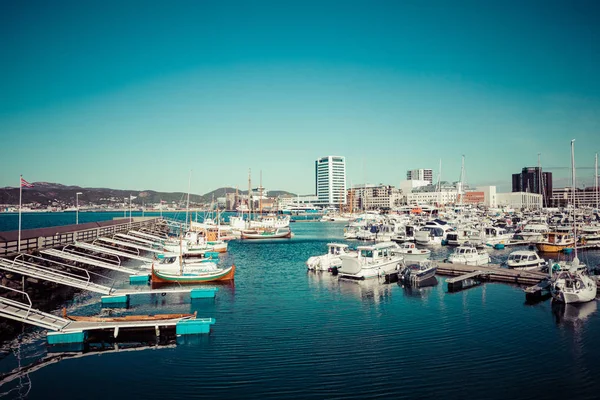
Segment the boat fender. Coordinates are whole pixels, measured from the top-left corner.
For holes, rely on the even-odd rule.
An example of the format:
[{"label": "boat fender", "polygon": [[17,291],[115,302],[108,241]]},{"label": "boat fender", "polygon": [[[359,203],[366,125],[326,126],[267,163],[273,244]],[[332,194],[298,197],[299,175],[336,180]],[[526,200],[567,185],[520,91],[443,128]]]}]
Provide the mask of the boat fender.
[{"label": "boat fender", "polygon": [[552,271],[555,272],[560,270],[560,265],[557,263],[556,263],[552,265]]},{"label": "boat fender", "polygon": [[401,270],[400,269],[400,263],[397,263],[396,268],[397,271]]},{"label": "boat fender", "polygon": [[166,293],[164,292],[160,294],[164,297],[165,295],[166,297]]}]

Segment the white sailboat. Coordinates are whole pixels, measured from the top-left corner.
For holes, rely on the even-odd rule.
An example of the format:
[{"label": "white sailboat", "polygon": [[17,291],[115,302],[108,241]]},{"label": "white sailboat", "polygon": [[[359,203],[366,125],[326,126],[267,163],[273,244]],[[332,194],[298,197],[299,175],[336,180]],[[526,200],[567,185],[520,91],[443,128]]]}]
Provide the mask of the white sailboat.
[{"label": "white sailboat", "polygon": [[[572,262],[556,263],[550,268],[551,280],[550,291],[554,300],[565,304],[589,302],[595,300],[597,289],[597,284],[595,280],[590,277],[586,265],[580,262],[577,251],[577,243],[575,240],[574,247],[574,258]],[[574,152],[574,140],[571,140],[571,147],[572,179],[573,203],[573,214],[575,209],[575,175]],[[574,235],[576,238],[577,232],[577,224],[573,223]]]}]

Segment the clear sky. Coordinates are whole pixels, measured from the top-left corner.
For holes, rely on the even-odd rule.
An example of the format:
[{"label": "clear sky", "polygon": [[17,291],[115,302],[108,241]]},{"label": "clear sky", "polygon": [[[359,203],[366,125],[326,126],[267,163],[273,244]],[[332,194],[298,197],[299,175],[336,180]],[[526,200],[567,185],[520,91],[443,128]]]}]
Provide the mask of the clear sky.
[{"label": "clear sky", "polygon": [[461,155],[465,154],[467,182],[472,185],[496,184],[500,190],[510,190],[511,175],[526,166],[535,166],[540,152],[542,165],[555,174],[555,186],[563,186],[570,166],[570,140],[574,138],[579,181],[593,185],[594,154],[600,150],[600,1],[422,1],[247,1],[61,1],[0,1],[0,186],[17,186],[19,173],[30,181],[46,181],[88,187],[186,192],[190,168],[192,172],[192,193],[202,194],[225,185],[247,188],[248,168],[252,169],[253,186],[257,186],[261,169],[264,187],[304,194],[314,193],[314,160],[325,155],[346,156],[348,183],[380,183],[398,185],[410,168],[433,168],[435,178],[442,159],[442,180],[459,180]]}]

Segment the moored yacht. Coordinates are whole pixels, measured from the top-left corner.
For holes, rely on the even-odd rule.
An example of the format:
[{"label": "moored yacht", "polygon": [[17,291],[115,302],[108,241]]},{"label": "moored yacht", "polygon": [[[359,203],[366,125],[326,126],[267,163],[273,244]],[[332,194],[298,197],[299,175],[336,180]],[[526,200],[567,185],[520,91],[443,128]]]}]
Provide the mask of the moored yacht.
[{"label": "moored yacht", "polygon": [[348,244],[332,243],[328,243],[327,246],[328,250],[326,254],[317,256],[312,256],[305,262],[309,270],[322,271],[327,271],[335,267],[340,267],[342,263],[340,256],[344,254],[349,254],[350,252]]},{"label": "moored yacht", "polygon": [[361,279],[366,279],[380,277],[392,272],[399,270],[403,259],[401,255],[396,254],[392,251],[398,246],[392,242],[384,242],[369,246],[359,246],[356,254],[345,254],[340,256],[342,264],[338,271],[340,278]]},{"label": "moored yacht", "polygon": [[428,249],[418,249],[414,243],[406,242],[401,244],[396,248],[392,250],[395,253],[402,255],[405,262],[418,261],[428,259],[432,251]]},{"label": "moored yacht", "polygon": [[506,264],[509,268],[520,270],[530,270],[539,269],[547,266],[548,265],[547,261],[542,258],[540,258],[537,252],[529,250],[521,250],[510,253],[508,258]]},{"label": "moored yacht", "polygon": [[484,265],[488,264],[491,260],[489,254],[485,251],[481,251],[473,246],[464,245],[456,248],[454,252],[448,257],[448,262],[453,263],[471,265]]},{"label": "moored yacht", "polygon": [[436,273],[437,269],[437,264],[436,264],[430,260],[421,260],[419,261],[414,261],[409,263],[405,263],[400,272],[399,277],[404,283],[419,283],[426,280],[434,277]]},{"label": "moored yacht", "polygon": [[573,246],[575,242],[572,234],[567,232],[550,232],[543,234],[543,239],[535,244],[539,252],[559,252],[565,249],[565,248]]},{"label": "moored yacht", "polygon": [[[586,265],[579,262],[579,260],[576,255],[572,262],[558,263],[554,264],[550,269],[552,276],[551,280],[550,291],[554,300],[567,304],[574,303],[580,303],[595,300],[597,289],[597,284],[595,280],[590,277]],[[558,269],[558,271],[553,270]]]}]

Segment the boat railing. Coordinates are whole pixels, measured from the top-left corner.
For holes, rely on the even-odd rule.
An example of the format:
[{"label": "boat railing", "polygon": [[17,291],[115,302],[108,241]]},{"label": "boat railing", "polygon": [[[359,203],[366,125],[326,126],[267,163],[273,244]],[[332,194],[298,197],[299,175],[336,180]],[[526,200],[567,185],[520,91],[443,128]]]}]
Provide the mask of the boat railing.
[{"label": "boat railing", "polygon": [[[32,308],[32,302],[29,295],[26,292],[3,285],[0,284],[0,288],[1,287],[8,290],[19,293],[25,296],[29,305],[27,309],[27,312],[24,318],[25,319],[27,319],[29,315]],[[22,308],[23,304],[19,302],[5,298],[3,298],[3,302],[9,304],[18,308]]]},{"label": "boat railing", "polygon": [[32,263],[25,260],[25,253],[22,253],[13,259],[13,266],[19,266],[15,263],[19,260],[21,265],[26,266],[31,266],[46,271],[44,272],[55,276],[70,277],[79,280],[85,280],[85,286],[88,286],[93,283],[91,279],[91,274],[111,281],[110,289],[111,293],[116,282],[114,278],[90,271],[86,269],[72,265],[65,264],[61,262],[33,255],[27,255],[27,257],[37,259],[42,261],[56,264],[66,268],[78,270],[84,272],[85,276],[66,271],[61,271],[39,264]]}]

